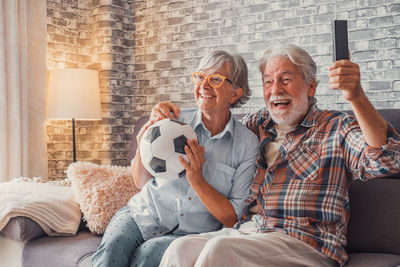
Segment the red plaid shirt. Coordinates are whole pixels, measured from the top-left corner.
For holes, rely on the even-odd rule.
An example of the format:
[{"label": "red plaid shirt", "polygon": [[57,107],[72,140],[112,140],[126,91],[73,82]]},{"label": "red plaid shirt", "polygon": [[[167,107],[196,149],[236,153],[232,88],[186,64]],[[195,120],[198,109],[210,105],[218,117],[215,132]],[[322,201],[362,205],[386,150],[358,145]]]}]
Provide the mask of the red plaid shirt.
[{"label": "red plaid shirt", "polygon": [[252,194],[247,204],[258,203],[260,212],[256,221],[258,232],[265,232],[276,231],[287,234],[307,243],[327,257],[336,261],[341,265],[345,263],[348,257],[345,250],[347,227],[349,219],[349,202],[348,189],[351,179],[360,179],[365,180],[385,176],[400,171],[400,136],[389,124],[388,137],[388,143],[380,149],[369,147],[364,140],[359,126],[355,118],[347,114],[335,111],[321,111],[313,104],[305,118],[300,125],[290,132],[281,146],[276,161],[268,167],[263,151],[265,145],[275,139],[276,133],[273,122],[265,108],[243,118],[243,123],[260,138],[260,153],[257,161],[258,171],[251,186]]}]

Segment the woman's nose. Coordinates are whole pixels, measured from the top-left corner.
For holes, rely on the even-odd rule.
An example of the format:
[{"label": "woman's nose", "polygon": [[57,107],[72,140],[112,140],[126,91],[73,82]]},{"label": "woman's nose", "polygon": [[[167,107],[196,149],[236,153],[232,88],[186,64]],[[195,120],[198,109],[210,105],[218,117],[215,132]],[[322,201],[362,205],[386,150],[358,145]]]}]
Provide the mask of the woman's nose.
[{"label": "woman's nose", "polygon": [[210,85],[207,78],[206,77],[200,85],[201,88],[205,88],[209,89],[210,87]]}]

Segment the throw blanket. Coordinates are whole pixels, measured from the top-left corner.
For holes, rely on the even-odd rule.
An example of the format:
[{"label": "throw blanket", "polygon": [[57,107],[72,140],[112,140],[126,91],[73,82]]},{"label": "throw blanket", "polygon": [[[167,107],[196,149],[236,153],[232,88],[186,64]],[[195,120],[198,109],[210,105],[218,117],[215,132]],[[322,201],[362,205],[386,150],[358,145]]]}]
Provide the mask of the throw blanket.
[{"label": "throw blanket", "polygon": [[81,213],[79,204],[75,202],[73,193],[71,187],[67,186],[61,186],[56,184],[20,181],[15,180],[0,184],[0,231],[5,227],[10,219],[14,217],[21,216],[29,217],[41,226],[46,233],[50,236],[65,235],[74,235],[78,230],[81,218]]}]

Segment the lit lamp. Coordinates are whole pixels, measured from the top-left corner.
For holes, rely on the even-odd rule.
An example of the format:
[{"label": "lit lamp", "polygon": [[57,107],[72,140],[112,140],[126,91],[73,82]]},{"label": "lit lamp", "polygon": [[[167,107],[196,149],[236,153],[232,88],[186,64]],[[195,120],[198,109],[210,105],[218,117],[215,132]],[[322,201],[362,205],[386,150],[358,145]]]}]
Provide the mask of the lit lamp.
[{"label": "lit lamp", "polygon": [[64,120],[68,120],[72,119],[73,147],[73,161],[76,162],[75,124],[75,120],[101,120],[102,118],[100,102],[100,94],[98,76],[98,72],[94,70],[84,69],[58,69],[49,71],[49,80],[47,96],[47,119]]}]

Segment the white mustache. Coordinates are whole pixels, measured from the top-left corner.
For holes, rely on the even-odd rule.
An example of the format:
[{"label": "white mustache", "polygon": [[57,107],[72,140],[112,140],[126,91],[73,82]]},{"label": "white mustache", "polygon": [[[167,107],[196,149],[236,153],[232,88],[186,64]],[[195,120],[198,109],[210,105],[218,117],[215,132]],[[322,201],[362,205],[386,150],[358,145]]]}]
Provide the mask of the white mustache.
[{"label": "white mustache", "polygon": [[269,99],[270,102],[278,100],[292,100],[292,97],[290,95],[286,94],[285,95],[271,96]]}]

